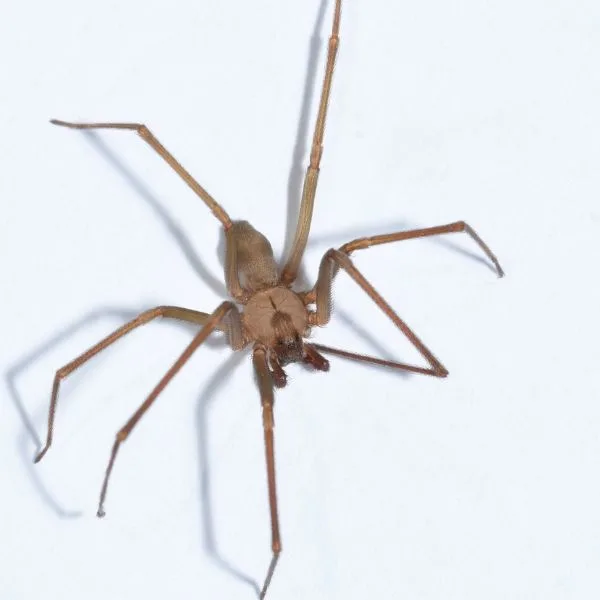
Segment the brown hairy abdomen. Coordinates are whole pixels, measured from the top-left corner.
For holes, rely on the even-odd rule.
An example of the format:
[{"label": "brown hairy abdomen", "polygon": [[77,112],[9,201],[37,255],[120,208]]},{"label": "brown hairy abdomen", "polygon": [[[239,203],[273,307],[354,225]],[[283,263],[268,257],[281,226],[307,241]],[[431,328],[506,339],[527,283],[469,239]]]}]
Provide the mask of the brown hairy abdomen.
[{"label": "brown hairy abdomen", "polygon": [[232,224],[232,237],[235,241],[235,250],[237,257],[238,273],[241,286],[251,291],[256,291],[266,288],[276,286],[278,282],[277,266],[273,254],[272,246],[265,236],[252,227],[247,221],[237,221]]}]

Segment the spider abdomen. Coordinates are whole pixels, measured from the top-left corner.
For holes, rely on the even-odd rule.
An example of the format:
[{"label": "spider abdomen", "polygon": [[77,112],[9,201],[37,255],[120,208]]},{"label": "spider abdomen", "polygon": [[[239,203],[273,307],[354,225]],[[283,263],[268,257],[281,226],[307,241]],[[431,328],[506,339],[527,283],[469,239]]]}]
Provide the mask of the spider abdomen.
[{"label": "spider abdomen", "polygon": [[255,291],[276,286],[278,282],[278,275],[276,262],[273,256],[273,251],[270,243],[266,237],[246,221],[233,221],[231,228],[231,239],[234,243],[233,249],[236,255],[237,269],[242,287],[251,291]]}]

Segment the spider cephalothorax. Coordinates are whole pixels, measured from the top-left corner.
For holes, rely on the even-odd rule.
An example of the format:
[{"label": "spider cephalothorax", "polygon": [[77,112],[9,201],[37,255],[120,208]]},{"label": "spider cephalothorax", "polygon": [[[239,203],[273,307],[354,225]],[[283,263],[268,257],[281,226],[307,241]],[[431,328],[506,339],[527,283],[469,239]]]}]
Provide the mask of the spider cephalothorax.
[{"label": "spider cephalothorax", "polygon": [[226,263],[231,264],[236,259],[238,273],[232,274],[232,278],[237,276],[242,289],[237,299],[244,305],[241,315],[243,345],[253,342],[260,345],[265,349],[274,383],[278,387],[284,387],[288,379],[282,367],[292,362],[304,362],[321,371],[327,371],[330,363],[319,354],[317,350],[303,339],[309,335],[313,312],[308,309],[306,302],[306,295],[298,294],[287,285],[281,284],[272,249],[266,238],[246,221],[233,223],[227,234],[228,238]]}]

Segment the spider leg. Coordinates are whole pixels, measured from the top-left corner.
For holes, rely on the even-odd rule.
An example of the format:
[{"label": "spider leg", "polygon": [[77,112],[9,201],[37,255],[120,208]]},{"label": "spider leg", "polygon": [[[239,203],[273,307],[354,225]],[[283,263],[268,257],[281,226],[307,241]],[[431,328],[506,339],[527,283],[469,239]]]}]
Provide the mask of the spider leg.
[{"label": "spider leg", "polygon": [[[92,358],[122,337],[138,327],[160,317],[176,319],[198,324],[203,326],[208,322],[210,315],[206,313],[184,308],[171,306],[160,306],[143,312],[132,320],[120,327],[72,361],[58,370],[55,375],[52,390],[48,417],[47,436],[45,445],[35,458],[34,462],[39,462],[51,446],[53,437],[56,410],[60,385],[64,379]],[[238,320],[232,319],[231,324],[227,326],[229,331],[232,346],[241,344],[241,325]]]},{"label": "spider leg", "polygon": [[442,364],[366,279],[354,265],[347,254],[339,250],[331,249],[324,256],[321,262],[316,288],[316,312],[311,315],[312,324],[322,326],[329,322],[331,314],[331,290],[334,277],[338,269],[342,268],[365,292],[394,324],[408,339],[429,364],[429,369],[375,358],[314,344],[316,349],[352,359],[384,365],[404,370],[440,377],[447,377],[448,371]]},{"label": "spider leg", "polygon": [[134,123],[76,123],[53,119],[50,123],[60,126],[76,129],[120,129],[136,131],[144,141],[150,145],[154,151],[158,153],[169,165],[185,182],[206,204],[226,230],[231,226],[231,221],[227,213],[214,199],[192,176],[158,140],[144,124]]},{"label": "spider leg", "polygon": [[123,427],[118,432],[112,448],[101,491],[97,514],[98,518],[105,516],[104,507],[109,481],[120,445],[126,440],[131,432],[162,391],[208,337],[224,320],[228,315],[239,314],[237,309],[233,303],[227,301],[220,304],[218,308],[206,319],[203,326],[183,352],[162,378],[149,395]]},{"label": "spider leg", "polygon": [[341,349],[313,343],[312,345],[316,350],[351,360],[395,368],[405,371],[421,374],[439,377],[444,377],[447,373],[445,375],[437,372],[432,368],[419,367],[398,362],[379,358],[367,355],[356,353]]},{"label": "spider leg", "polygon": [[[411,239],[429,237],[446,234],[463,232],[468,234],[477,244],[493,264],[499,277],[504,277],[504,272],[498,260],[489,247],[469,224],[463,221],[458,221],[449,224],[438,226],[398,232],[367,237],[359,238],[344,244],[338,250],[348,255],[357,250],[360,250],[379,245]],[[316,286],[311,290],[303,295],[307,304],[315,303],[316,293]],[[337,274],[338,268],[334,269],[333,278]]]},{"label": "spider leg", "polygon": [[267,468],[269,503],[270,507],[272,542],[272,557],[260,595],[260,600],[264,599],[275,570],[281,550],[281,545],[277,504],[276,482],[274,452],[274,425],[273,408],[274,402],[273,381],[268,365],[267,354],[264,348],[260,346],[256,346],[253,353],[253,361],[261,398],[266,460]]},{"label": "spider leg", "polygon": [[305,175],[299,217],[292,247],[282,272],[281,279],[282,283],[287,284],[291,283],[295,280],[308,238],[311,222],[323,148],[323,142],[327,111],[335,63],[339,42],[339,32],[341,12],[341,0],[336,0],[331,34],[329,40],[326,68],[311,149],[309,165]]},{"label": "spider leg", "polygon": [[504,272],[497,258],[488,246],[474,230],[470,225],[463,221],[458,221],[449,224],[438,226],[367,237],[357,239],[347,243],[338,249],[348,255],[357,250],[364,249],[377,245],[417,238],[429,237],[451,233],[463,232],[468,234],[477,244],[495,266],[498,276],[503,278]]}]

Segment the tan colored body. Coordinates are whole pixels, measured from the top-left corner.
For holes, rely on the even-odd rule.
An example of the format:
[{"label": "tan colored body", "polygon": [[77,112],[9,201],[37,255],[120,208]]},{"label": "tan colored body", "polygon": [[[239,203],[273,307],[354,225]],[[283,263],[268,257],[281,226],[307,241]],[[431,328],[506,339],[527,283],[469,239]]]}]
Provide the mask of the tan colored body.
[{"label": "tan colored body", "polygon": [[229,242],[227,248],[228,255],[232,252],[234,256],[228,256],[227,265],[236,265],[240,286],[251,292],[255,292],[270,287],[275,287],[279,281],[279,276],[271,245],[267,238],[253,227],[248,221],[234,221],[227,233]]},{"label": "tan colored body", "polygon": [[245,305],[242,315],[243,328],[246,339],[257,341],[268,347],[276,346],[278,336],[277,321],[277,315],[288,315],[295,331],[300,333],[300,337],[306,337],[309,332],[308,324],[309,312],[299,295],[287,287],[280,286],[256,292]]},{"label": "tan colored body", "polygon": [[[464,232],[474,240],[493,263],[500,277],[503,272],[494,254],[468,224],[460,221],[440,226],[392,233],[354,240],[337,249],[331,249],[322,257],[317,281],[312,289],[301,293],[292,290],[309,235],[320,168],[328,103],[339,40],[341,0],[335,0],[333,23],[328,45],[325,73],[294,239],[284,267],[279,271],[269,240],[246,221],[232,221],[225,210],[184,168],[143,123],[75,123],[53,120],[53,124],[78,129],[117,129],[134,131],[166,161],[208,207],[223,226],[226,238],[225,278],[228,292],[242,310],[232,301],[224,301],[210,314],[181,307],[161,306],[145,311],[109,335],[56,372],[50,402],[46,443],[34,460],[39,461],[51,447],[59,388],[62,380],[111,344],[138,327],[158,317],[178,319],[199,325],[200,330],[141,405],[116,435],[101,491],[97,515],[103,516],[108,484],[119,448],[168,383],[214,331],[226,332],[233,351],[253,344],[253,363],[261,399],[271,523],[272,557],[260,594],[262,600],[270,584],[281,550],[275,479],[274,438],[274,386],[282,388],[288,380],[282,366],[294,362],[303,362],[320,371],[328,371],[329,364],[320,351],[349,359],[437,377],[446,377],[448,371],[351,262],[350,253],[373,246],[417,238]],[[306,342],[311,326],[325,326],[331,317],[331,296],[334,279],[340,270],[344,270],[409,340],[428,363],[427,367],[407,364]]]}]

